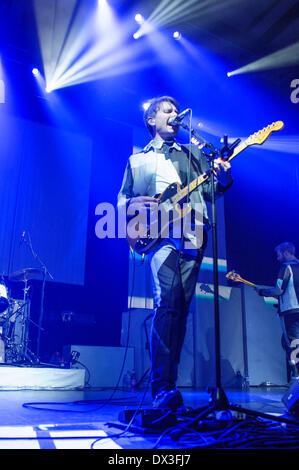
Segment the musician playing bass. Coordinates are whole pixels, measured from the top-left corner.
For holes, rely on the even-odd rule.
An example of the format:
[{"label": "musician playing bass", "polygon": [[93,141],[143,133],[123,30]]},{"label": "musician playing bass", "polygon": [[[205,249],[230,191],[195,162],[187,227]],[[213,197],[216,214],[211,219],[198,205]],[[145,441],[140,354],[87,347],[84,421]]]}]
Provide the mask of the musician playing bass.
[{"label": "musician playing bass", "polygon": [[[182,395],[176,388],[176,384],[180,355],[186,330],[186,322],[189,308],[195,289],[199,271],[207,241],[207,228],[209,224],[206,202],[211,200],[211,178],[189,194],[190,207],[201,205],[203,216],[194,222],[201,225],[200,236],[184,233],[178,238],[171,233],[166,237],[161,237],[158,245],[148,255],[153,281],[154,305],[154,316],[152,324],[150,345],[151,349],[151,387],[154,407],[176,409],[183,405]],[[173,97],[163,96],[151,100],[144,114],[144,121],[152,137],[148,145],[139,153],[132,155],[128,160],[121,189],[118,196],[118,210],[134,208],[131,214],[137,210],[141,212],[148,208],[153,212],[157,211],[159,204],[156,195],[160,194],[172,183],[179,183],[183,186],[209,169],[209,165],[205,156],[196,145],[182,145],[175,140],[180,126],[173,121],[179,114],[179,105]],[[214,161],[216,197],[221,196],[232,185],[231,164],[219,158]]]},{"label": "musician playing bass", "polygon": [[283,335],[282,336],[282,344],[287,354],[288,368],[290,378],[295,378],[299,377],[299,366],[298,362],[292,359],[292,353],[298,344],[299,338],[299,261],[295,255],[295,245],[291,242],[283,242],[275,248],[277,259],[281,266],[277,278],[276,286],[271,288],[264,288],[257,285],[256,290],[260,296],[269,297],[278,297],[279,310],[278,312],[280,317]]}]

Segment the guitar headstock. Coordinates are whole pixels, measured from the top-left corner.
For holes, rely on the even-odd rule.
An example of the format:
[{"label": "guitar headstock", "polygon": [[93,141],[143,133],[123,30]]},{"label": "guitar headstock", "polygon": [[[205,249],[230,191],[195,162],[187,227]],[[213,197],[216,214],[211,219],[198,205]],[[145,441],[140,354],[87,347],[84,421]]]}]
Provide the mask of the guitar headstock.
[{"label": "guitar headstock", "polygon": [[253,134],[246,139],[246,143],[249,147],[249,145],[260,144],[264,143],[269,136],[270,136],[273,131],[277,131],[281,130],[284,126],[284,123],[281,121],[276,121],[269,125],[263,129]]},{"label": "guitar headstock", "polygon": [[243,280],[239,274],[233,270],[234,271],[231,271],[226,274],[226,278],[227,278],[233,281],[238,282],[242,282]]}]

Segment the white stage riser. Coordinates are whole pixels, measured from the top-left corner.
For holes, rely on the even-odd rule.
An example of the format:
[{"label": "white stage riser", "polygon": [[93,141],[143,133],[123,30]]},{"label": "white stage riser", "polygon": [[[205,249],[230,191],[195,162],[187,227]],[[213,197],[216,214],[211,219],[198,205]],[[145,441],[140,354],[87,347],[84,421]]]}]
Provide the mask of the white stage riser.
[{"label": "white stage riser", "polygon": [[0,366],[0,390],[66,390],[83,389],[85,382],[85,370],[81,369],[67,369],[45,368]]}]

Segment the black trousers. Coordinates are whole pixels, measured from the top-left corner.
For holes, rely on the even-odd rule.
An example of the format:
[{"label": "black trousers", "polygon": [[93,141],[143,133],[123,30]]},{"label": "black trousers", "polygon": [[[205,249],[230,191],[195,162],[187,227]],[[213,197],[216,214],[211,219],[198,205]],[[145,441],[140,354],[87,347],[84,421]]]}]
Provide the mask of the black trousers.
[{"label": "black trousers", "polygon": [[164,241],[160,248],[151,256],[150,262],[153,280],[154,302],[154,316],[152,324],[150,345],[151,349],[151,369],[152,375],[151,384],[153,398],[159,391],[174,389],[177,377],[179,361],[186,331],[186,325],[189,308],[195,289],[199,271],[207,241],[205,235],[203,245],[200,250],[184,250],[180,253],[179,248],[168,241]]},{"label": "black trousers", "polygon": [[299,345],[298,343],[292,346],[292,342],[295,340],[299,341],[299,313],[290,311],[281,317],[281,322],[283,333],[282,340],[282,344],[286,352],[287,356],[288,364],[290,369],[288,375],[299,376],[299,371],[298,354],[295,354],[295,363],[291,360],[293,356],[294,351]]}]

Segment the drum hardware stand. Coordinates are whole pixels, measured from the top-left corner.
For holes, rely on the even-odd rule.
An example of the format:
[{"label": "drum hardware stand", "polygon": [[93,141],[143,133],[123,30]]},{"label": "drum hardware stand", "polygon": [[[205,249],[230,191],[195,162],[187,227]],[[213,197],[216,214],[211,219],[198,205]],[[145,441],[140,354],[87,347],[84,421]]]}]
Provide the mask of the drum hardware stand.
[{"label": "drum hardware stand", "polygon": [[[231,405],[226,395],[221,383],[221,359],[220,336],[219,294],[218,258],[217,229],[217,222],[215,188],[214,159],[219,158],[225,159],[232,155],[235,148],[241,140],[239,138],[229,146],[227,142],[227,135],[224,136],[224,144],[221,150],[216,149],[212,144],[208,143],[186,124],[181,122],[182,127],[190,131],[193,136],[202,144],[202,151],[208,159],[210,166],[212,205],[212,231],[213,253],[213,267],[214,289],[214,308],[215,330],[215,358],[216,380],[216,386],[212,389],[208,406],[192,411],[192,415],[199,415],[201,420],[209,416],[212,412],[221,411],[235,411],[242,414],[271,420],[283,423],[298,424],[294,419],[275,416],[252,410],[246,409],[238,405]],[[205,147],[208,151],[208,155],[205,151]]]},{"label": "drum hardware stand", "polygon": [[[6,323],[8,326],[8,330],[5,337],[7,344],[7,350],[11,352],[12,358],[12,362],[16,363],[20,363],[24,364],[27,360],[31,365],[35,365],[39,363],[39,360],[35,354],[29,349],[28,345],[29,341],[28,337],[29,323],[33,323],[35,326],[39,326],[31,320],[29,314],[26,315],[26,309],[30,303],[26,297],[29,289],[26,286],[24,290],[24,294],[23,304],[19,306],[17,310],[12,312],[6,319]],[[20,340],[20,344],[15,344],[13,341],[13,331],[15,327],[16,319],[21,316],[22,331]],[[14,315],[16,317],[12,323],[11,319]]]},{"label": "drum hardware stand", "polygon": [[37,260],[41,266],[42,270],[43,277],[42,278],[41,299],[40,306],[40,312],[38,326],[38,332],[37,341],[36,356],[38,361],[39,361],[38,356],[39,358],[40,350],[40,340],[41,330],[43,330],[42,325],[43,318],[44,312],[44,304],[45,288],[46,278],[47,274],[50,278],[50,279],[54,280],[54,278],[47,268],[43,261],[40,259],[39,255],[35,252],[33,248],[31,239],[29,231],[28,233],[28,240],[24,239],[25,245],[26,243],[29,247],[32,254],[33,258]]},{"label": "drum hardware stand", "polygon": [[[28,344],[29,340],[28,337],[29,323],[31,323],[39,328],[39,327],[30,317],[30,313],[26,313],[26,309],[30,303],[28,292],[29,292],[30,286],[28,286],[28,281],[32,279],[37,279],[41,277],[41,269],[27,268],[10,275],[9,279],[14,282],[24,282],[22,305],[19,305],[17,309],[10,307],[10,313],[6,321],[6,325],[8,332],[6,335],[7,349],[11,354],[13,363],[26,363],[26,361],[32,365],[39,363],[39,358],[29,349]],[[17,342],[14,340],[16,323],[16,319],[20,317],[21,331]],[[42,326],[40,330],[44,330]],[[14,305],[19,303],[15,302]],[[14,320],[11,319],[15,316]]]}]

